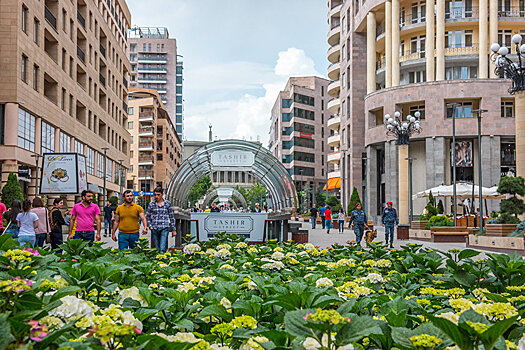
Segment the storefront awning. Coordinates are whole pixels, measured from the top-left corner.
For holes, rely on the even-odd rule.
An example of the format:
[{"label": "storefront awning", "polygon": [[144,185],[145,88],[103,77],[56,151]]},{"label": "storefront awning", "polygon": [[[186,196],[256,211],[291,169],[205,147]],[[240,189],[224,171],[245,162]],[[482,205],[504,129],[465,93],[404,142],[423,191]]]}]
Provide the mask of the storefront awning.
[{"label": "storefront awning", "polygon": [[[338,177],[334,178],[328,179],[328,190],[331,191],[335,189],[340,189],[341,185],[341,181],[340,177]],[[326,184],[323,188],[323,190],[326,190]]]}]

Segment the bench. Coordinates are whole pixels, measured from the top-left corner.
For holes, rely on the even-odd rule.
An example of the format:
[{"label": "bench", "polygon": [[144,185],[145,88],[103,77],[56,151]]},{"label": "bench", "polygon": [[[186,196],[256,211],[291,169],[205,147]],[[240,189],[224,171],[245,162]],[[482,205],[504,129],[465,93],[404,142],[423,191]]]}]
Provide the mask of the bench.
[{"label": "bench", "polygon": [[451,243],[466,243],[468,235],[467,227],[461,226],[455,227],[431,227],[431,238],[432,242]]}]

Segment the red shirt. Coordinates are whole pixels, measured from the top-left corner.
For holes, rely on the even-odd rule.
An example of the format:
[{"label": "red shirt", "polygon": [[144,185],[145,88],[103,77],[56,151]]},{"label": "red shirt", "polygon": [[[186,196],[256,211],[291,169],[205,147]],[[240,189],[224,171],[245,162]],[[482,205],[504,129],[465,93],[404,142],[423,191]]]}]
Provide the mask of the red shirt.
[{"label": "red shirt", "polygon": [[324,213],[325,215],[325,220],[331,220],[332,218],[332,214],[331,210],[327,208]]}]

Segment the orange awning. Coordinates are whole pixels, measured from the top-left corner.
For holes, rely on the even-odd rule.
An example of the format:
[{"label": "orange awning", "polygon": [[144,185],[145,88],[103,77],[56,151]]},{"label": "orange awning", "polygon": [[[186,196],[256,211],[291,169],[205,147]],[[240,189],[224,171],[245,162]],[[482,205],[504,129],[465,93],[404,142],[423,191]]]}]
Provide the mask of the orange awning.
[{"label": "orange awning", "polygon": [[[334,178],[328,179],[328,190],[331,191],[335,189],[339,189],[341,186],[341,181],[340,177],[338,177]],[[326,190],[326,184],[323,188],[323,190]]]}]

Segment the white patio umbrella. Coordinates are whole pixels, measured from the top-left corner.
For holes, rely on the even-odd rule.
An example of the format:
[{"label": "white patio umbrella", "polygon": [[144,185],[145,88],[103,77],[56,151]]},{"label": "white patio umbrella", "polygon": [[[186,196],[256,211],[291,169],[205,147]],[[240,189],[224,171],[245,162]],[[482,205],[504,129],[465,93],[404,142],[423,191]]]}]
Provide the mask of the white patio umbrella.
[{"label": "white patio umbrella", "polygon": [[[417,193],[412,196],[413,199],[428,197],[431,191],[434,197],[453,197],[453,185],[441,185],[430,189]],[[472,184],[464,183],[456,183],[456,196],[459,198],[472,198],[472,193],[473,191]],[[503,195],[497,192],[497,186],[489,188],[482,187],[482,192],[483,198],[490,199],[506,199],[505,195]],[[474,188],[474,198],[479,198],[479,186],[475,185]]]}]

